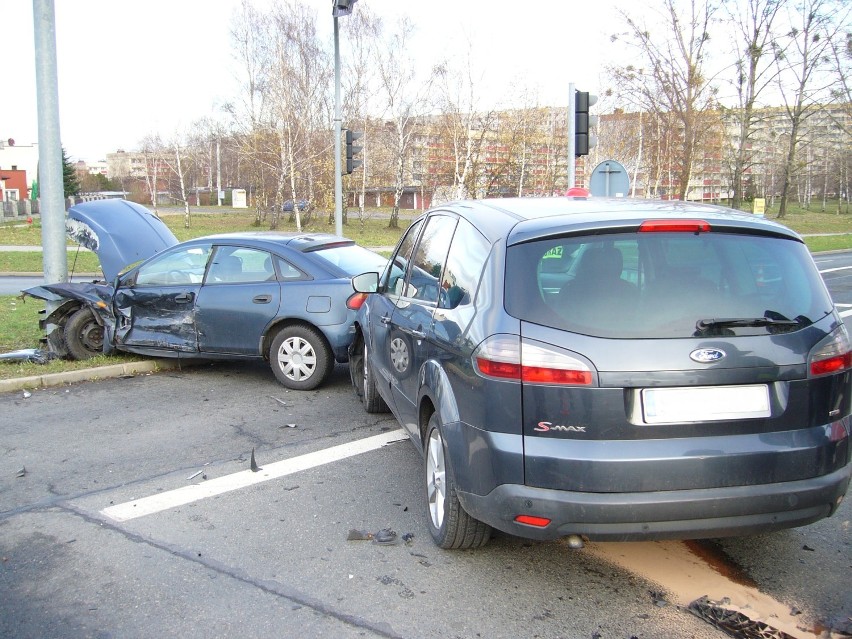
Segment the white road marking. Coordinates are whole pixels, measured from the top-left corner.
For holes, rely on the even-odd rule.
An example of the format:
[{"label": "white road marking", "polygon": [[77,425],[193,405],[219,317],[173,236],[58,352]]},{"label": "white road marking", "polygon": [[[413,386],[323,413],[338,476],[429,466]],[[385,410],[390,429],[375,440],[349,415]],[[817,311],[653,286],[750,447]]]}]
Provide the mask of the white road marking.
[{"label": "white road marking", "polygon": [[828,273],[845,270],[849,270],[852,269],[852,266],[843,266],[841,267],[837,267],[825,269],[820,269],[819,272],[821,274]]},{"label": "white road marking", "polygon": [[118,522],[126,521],[162,511],[214,496],[260,483],[378,449],[389,444],[408,439],[408,435],[401,429],[343,444],[296,457],[262,465],[260,471],[254,472],[247,470],[150,496],[111,506],[101,511],[105,515]]}]

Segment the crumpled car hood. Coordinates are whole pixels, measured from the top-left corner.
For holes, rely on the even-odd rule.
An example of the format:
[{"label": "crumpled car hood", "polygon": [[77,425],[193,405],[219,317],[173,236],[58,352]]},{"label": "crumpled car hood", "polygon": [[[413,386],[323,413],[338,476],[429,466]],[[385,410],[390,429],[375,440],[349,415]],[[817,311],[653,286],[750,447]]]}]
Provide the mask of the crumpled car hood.
[{"label": "crumpled car hood", "polygon": [[109,199],[79,203],[69,208],[66,223],[67,235],[82,246],[93,251],[98,255],[105,278],[111,282],[127,266],[150,257],[178,243],[177,239],[164,223],[145,207],[127,200]]}]

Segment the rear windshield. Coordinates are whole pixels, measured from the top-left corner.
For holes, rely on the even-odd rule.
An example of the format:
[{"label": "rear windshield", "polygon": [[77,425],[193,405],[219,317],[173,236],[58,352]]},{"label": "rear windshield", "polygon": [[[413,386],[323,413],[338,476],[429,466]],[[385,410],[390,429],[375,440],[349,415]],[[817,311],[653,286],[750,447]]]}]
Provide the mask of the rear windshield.
[{"label": "rear windshield", "polygon": [[350,245],[335,245],[331,247],[317,250],[310,252],[313,256],[321,258],[327,262],[341,269],[347,274],[352,276],[367,272],[382,272],[387,260],[375,252],[354,244]]},{"label": "rear windshield", "polygon": [[513,317],[547,326],[600,337],[648,338],[726,335],[750,335],[793,331],[810,324],[830,313],[833,305],[805,246],[797,241],[768,237],[713,232],[701,234],[673,233],[640,233],[548,239],[507,248],[506,309]]}]

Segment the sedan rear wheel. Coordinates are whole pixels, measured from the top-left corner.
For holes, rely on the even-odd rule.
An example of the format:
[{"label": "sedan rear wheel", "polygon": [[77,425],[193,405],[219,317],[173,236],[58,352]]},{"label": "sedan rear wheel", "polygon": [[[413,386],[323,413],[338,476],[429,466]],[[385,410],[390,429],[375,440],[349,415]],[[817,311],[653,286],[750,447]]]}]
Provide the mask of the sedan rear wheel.
[{"label": "sedan rear wheel", "polygon": [[296,390],[312,390],[324,382],[332,370],[332,354],[324,338],[316,329],[306,326],[289,326],[280,330],[272,342],[269,353],[270,365],[278,381],[287,387]]},{"label": "sedan rear wheel", "polygon": [[68,352],[73,359],[80,360],[88,359],[102,353],[103,351],[104,329],[97,321],[92,311],[85,307],[76,311],[66,322],[64,330],[64,336]]},{"label": "sedan rear wheel", "polygon": [[440,420],[437,413],[433,413],[429,421],[425,446],[425,479],[427,508],[430,533],[438,546],[445,549],[467,549],[481,547],[489,541],[492,529],[489,525],[470,516],[462,507],[456,493],[455,481],[451,467],[447,462],[446,448],[440,429]]},{"label": "sedan rear wheel", "polygon": [[377,413],[388,412],[389,409],[383,398],[379,395],[369,360],[369,351],[366,342],[364,342],[362,353],[360,372],[360,376],[362,383],[361,388],[362,392],[361,397],[366,412],[371,413]]}]

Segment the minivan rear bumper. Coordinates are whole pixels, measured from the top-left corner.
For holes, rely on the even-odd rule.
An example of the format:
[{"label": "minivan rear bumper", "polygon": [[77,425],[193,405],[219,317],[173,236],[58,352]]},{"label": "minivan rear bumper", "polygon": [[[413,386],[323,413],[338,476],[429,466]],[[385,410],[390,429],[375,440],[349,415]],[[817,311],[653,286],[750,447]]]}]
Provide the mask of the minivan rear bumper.
[{"label": "minivan rear bumper", "polygon": [[[514,484],[502,484],[486,495],[458,492],[463,509],[472,516],[502,531],[522,537],[544,540],[575,534],[599,541],[623,541],[665,539],[689,539],[749,535],[805,525],[833,514],[847,490],[852,464],[847,464],[844,468],[824,476],[796,481],[764,485],[633,493],[583,493],[531,487]],[[550,519],[551,523],[543,528],[515,522],[518,514]]]}]

